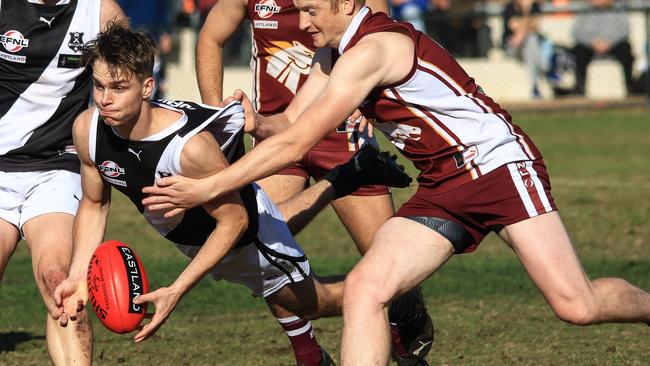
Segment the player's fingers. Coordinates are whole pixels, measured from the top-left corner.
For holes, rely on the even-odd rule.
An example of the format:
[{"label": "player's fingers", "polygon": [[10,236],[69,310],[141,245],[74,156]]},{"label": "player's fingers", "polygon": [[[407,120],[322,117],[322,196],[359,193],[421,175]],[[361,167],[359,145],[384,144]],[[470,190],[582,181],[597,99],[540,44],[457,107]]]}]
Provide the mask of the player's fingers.
[{"label": "player's fingers", "polygon": [[139,295],[134,298],[133,301],[134,304],[140,304],[151,301],[155,299],[155,292],[151,292],[151,293]]},{"label": "player's fingers", "polygon": [[161,178],[156,181],[156,185],[159,187],[168,187],[176,183],[180,182],[182,178],[178,176],[168,176],[170,177],[165,177]]},{"label": "player's fingers", "polygon": [[145,325],[141,331],[134,337],[135,342],[138,343],[145,340],[151,336],[153,331],[157,328],[157,325],[159,321],[158,319],[152,319],[152,321]]},{"label": "player's fingers", "polygon": [[67,314],[63,313],[62,313],[60,318],[59,319],[59,323],[62,327],[66,327],[68,322]]},{"label": "player's fingers", "polygon": [[358,122],[359,118],[363,116],[362,115],[361,113],[357,108],[348,118],[349,121],[354,123]]},{"label": "player's fingers", "polygon": [[368,120],[367,125],[367,134],[369,138],[375,137],[374,136],[374,127]]},{"label": "player's fingers", "polygon": [[232,97],[228,97],[222,101],[219,106],[220,107],[222,108],[226,106],[236,100],[236,99]]},{"label": "player's fingers", "polygon": [[145,194],[150,195],[143,200],[153,201],[153,203],[157,203],[161,200],[168,200],[171,195],[172,197],[174,190],[167,187],[149,186],[143,188],[142,191]]},{"label": "player's fingers", "polygon": [[[173,203],[165,202],[161,202],[157,203],[153,202],[149,202],[145,203],[143,200],[143,205],[146,206],[147,210],[150,211],[162,211],[171,209],[175,207]],[[159,198],[162,199],[162,197]]]},{"label": "player's fingers", "polygon": [[175,208],[165,213],[164,216],[166,218],[171,218],[180,214],[184,212],[186,210],[182,208]]},{"label": "player's fingers", "polygon": [[232,98],[236,100],[241,101],[244,95],[245,95],[241,89],[236,89],[233,93]]},{"label": "player's fingers", "polygon": [[61,316],[63,313],[63,309],[59,307],[58,307],[49,313],[54,320],[58,320]]},{"label": "player's fingers", "polygon": [[55,305],[58,307],[62,306],[62,297],[61,295],[62,291],[61,286],[57,286],[53,294],[53,297]]}]

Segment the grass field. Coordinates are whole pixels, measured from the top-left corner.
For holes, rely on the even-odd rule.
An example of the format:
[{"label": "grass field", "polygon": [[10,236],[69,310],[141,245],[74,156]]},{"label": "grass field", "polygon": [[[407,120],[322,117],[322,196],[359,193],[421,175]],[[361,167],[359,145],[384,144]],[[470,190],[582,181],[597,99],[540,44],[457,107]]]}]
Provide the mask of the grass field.
[{"label": "grass field", "polygon": [[[650,353],[650,327],[639,325],[605,325],[581,328],[567,325],[556,319],[510,250],[492,235],[473,254],[458,256],[422,285],[437,330],[436,340],[428,361],[436,365],[647,365]],[[544,154],[551,177],[554,197],[590,277],[619,276],[650,290],[650,158],[650,117],[646,110],[569,113],[519,114],[514,118],[532,137]],[[99,365],[130,365],[143,363],[169,365],[292,365],[293,357],[285,337],[260,299],[255,299],[242,287],[205,280],[179,303],[179,307],[153,339],[136,346],[129,335],[113,335],[95,321],[95,362]],[[32,277],[30,256],[22,243],[10,263],[0,289],[0,365],[48,365],[44,336],[44,311]],[[145,264],[153,289],[171,283],[187,261],[169,244],[158,238],[123,197],[116,193],[107,238],[122,240],[133,245]],[[329,208],[298,237],[319,274],[333,274],[349,270],[359,258],[350,239]],[[341,324],[339,318],[315,321],[316,337],[334,356],[338,355]],[[400,204],[415,191],[411,188],[395,191],[395,201]]]}]

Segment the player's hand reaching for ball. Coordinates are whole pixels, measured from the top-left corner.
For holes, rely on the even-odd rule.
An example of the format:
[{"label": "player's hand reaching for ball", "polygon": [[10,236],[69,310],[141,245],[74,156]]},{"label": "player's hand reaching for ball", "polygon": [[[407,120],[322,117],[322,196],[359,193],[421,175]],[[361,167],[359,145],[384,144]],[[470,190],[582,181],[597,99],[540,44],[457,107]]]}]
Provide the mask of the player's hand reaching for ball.
[{"label": "player's hand reaching for ball", "polygon": [[77,319],[77,313],[83,311],[88,299],[88,291],[86,281],[73,278],[67,278],[56,287],[53,295],[56,308],[51,314],[54,319],[59,320],[60,326],[66,326],[69,320],[73,321]]},{"label": "player's hand reaching for ball", "polygon": [[145,294],[139,296],[134,299],[133,303],[138,304],[142,304],[146,302],[152,302],[155,307],[155,313],[151,314],[149,313],[145,316],[151,319],[151,321],[142,327],[139,333],[135,335],[134,339],[136,343],[142,342],[152,336],[165,322],[178,303],[183,293],[177,291],[172,287],[163,287],[155,291]]}]

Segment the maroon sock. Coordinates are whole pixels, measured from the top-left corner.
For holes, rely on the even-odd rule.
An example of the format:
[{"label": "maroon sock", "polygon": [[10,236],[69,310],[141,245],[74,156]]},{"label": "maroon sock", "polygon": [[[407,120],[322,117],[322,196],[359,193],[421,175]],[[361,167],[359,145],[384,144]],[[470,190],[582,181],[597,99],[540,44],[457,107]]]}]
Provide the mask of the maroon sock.
[{"label": "maroon sock", "polygon": [[294,316],[287,318],[277,319],[287,335],[293,348],[296,360],[297,366],[320,366],[323,360],[320,346],[314,336],[312,326],[310,321]]},{"label": "maroon sock", "polygon": [[408,352],[404,344],[402,343],[399,332],[398,325],[390,323],[390,331],[392,347],[393,354],[400,357],[404,357],[408,356]]}]

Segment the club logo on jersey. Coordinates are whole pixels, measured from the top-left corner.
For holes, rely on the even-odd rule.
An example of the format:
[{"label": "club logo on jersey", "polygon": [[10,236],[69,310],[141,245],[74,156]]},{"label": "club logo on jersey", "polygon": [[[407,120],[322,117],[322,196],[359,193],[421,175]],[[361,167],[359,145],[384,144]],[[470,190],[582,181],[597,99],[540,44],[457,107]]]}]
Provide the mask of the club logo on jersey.
[{"label": "club logo on jersey", "polygon": [[114,178],[125,174],[125,169],[120,167],[117,163],[113,162],[114,161],[107,160],[102,163],[99,167],[99,171],[104,175],[111,178]]},{"label": "club logo on jersey", "polygon": [[71,32],[69,33],[70,37],[70,41],[68,42],[68,46],[72,51],[76,52],[80,52],[82,49],[84,44],[83,39],[84,32]]},{"label": "club logo on jersey", "polygon": [[279,13],[282,7],[277,6],[274,0],[261,0],[259,3],[255,4],[255,11],[259,17],[265,19],[270,17],[274,14]]},{"label": "club logo on jersey", "polygon": [[479,154],[478,149],[476,145],[472,145],[466,149],[454,155],[453,158],[456,163],[456,167],[459,169],[474,160]]},{"label": "club logo on jersey", "polygon": [[420,139],[422,131],[419,127],[412,126],[403,124],[399,124],[391,121],[387,122],[379,122],[375,121],[375,126],[385,133],[390,136],[390,141],[399,149],[404,149],[405,145],[405,141],[410,140],[418,141]]},{"label": "club logo on jersey", "polygon": [[308,75],[310,70],[311,62],[314,55],[314,52],[297,41],[289,42],[283,41],[271,42],[275,47],[265,49],[271,55],[266,57],[268,63],[266,69],[267,74],[276,79],[295,94],[298,88],[301,75]]},{"label": "club logo on jersey", "polygon": [[7,51],[14,53],[20,51],[20,50],[29,46],[29,40],[24,37],[22,33],[16,30],[10,30],[1,35],[0,36],[0,42]]}]

